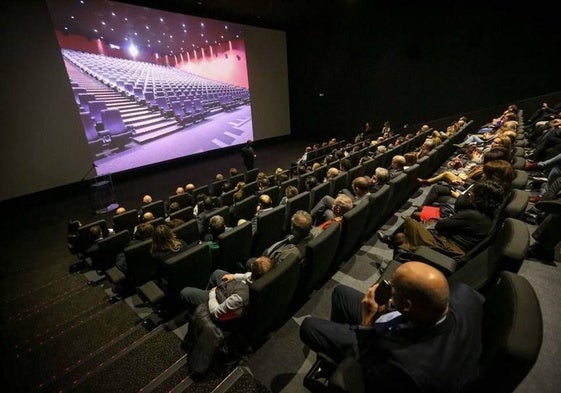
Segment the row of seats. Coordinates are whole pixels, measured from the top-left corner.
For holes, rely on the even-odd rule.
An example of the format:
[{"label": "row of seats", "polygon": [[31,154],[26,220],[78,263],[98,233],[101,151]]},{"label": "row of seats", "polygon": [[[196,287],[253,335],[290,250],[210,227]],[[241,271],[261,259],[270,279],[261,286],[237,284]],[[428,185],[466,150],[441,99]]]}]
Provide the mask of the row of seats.
[{"label": "row of seats", "polygon": [[[419,260],[434,266],[443,272],[450,282],[462,282],[477,290],[485,296],[482,332],[483,336],[480,374],[466,391],[477,392],[513,391],[527,374],[536,361],[542,344],[543,328],[542,314],[536,293],[527,279],[517,274],[529,248],[529,232],[525,223],[519,220],[526,209],[528,202],[528,194],[519,183],[516,188],[512,189],[495,215],[492,227],[485,239],[461,258],[454,259],[427,247],[421,246],[411,255],[406,255],[403,260]],[[363,393],[364,389],[361,367],[357,360],[350,357],[337,364],[320,356],[318,361],[312,367],[304,379],[304,386],[313,392],[333,391]],[[401,262],[397,260],[391,260],[380,267],[380,281],[390,279]],[[320,380],[317,371],[320,367],[335,370],[330,376],[322,375]]]},{"label": "row of seats", "polygon": [[[287,230],[287,217],[297,210],[310,210],[313,191],[304,191],[288,200],[287,205],[277,207],[259,217],[257,227],[266,228],[253,236],[250,223],[239,225],[219,236],[219,254],[213,256],[208,244],[197,244],[200,239],[196,220],[191,218],[173,229],[177,236],[194,246],[166,262],[165,268],[161,269],[150,254],[150,240],[127,246],[130,240],[134,221],[138,216],[137,210],[127,214],[131,221],[126,225],[124,215],[113,217],[116,233],[98,242],[102,258],[111,263],[118,252],[123,251],[127,261],[128,271],[125,277],[129,284],[154,306],[164,303],[178,304],[180,290],[186,286],[205,287],[211,272],[215,267],[230,271],[239,271],[250,256],[257,256],[269,245],[279,239]],[[410,167],[407,171],[394,178],[375,193],[370,195],[366,202],[358,204],[345,215],[341,225],[333,225],[321,233],[307,245],[305,264],[296,268],[274,269],[271,275],[266,275],[263,291],[278,284],[282,288],[294,288],[294,295],[287,294],[286,308],[260,310],[264,313],[274,311],[275,317],[269,316],[270,321],[288,316],[297,299],[305,299],[315,288],[319,288],[340,265],[354,254],[358,249],[416,188],[419,171],[430,171],[429,165],[441,165],[434,160],[445,156],[438,150],[447,151],[456,140],[452,138],[437,149],[423,161]],[[398,153],[392,151],[366,162],[353,171],[352,177],[346,172],[329,182],[321,183],[317,187],[333,197],[355,177],[367,173],[366,165],[380,165],[391,160],[391,156]],[[252,216],[255,210],[256,195],[251,196],[233,206],[234,217]],[[142,211],[152,211],[161,224],[165,215],[165,202],[157,201],[142,207]],[[102,262],[95,265],[104,268],[113,282],[122,282],[119,271]],[[422,139],[418,138],[399,149],[415,149],[413,143],[423,143]],[[102,221],[82,227],[79,232],[85,235],[89,226],[100,223],[106,229],[108,224]],[[300,185],[300,178],[289,179],[291,184]],[[230,206],[225,205],[224,216],[229,217]],[[200,192],[209,192],[209,185],[200,187]],[[164,289],[160,285],[161,281],[166,283]],[[290,283],[281,281],[290,278]],[[186,206],[187,212],[193,206]],[[366,149],[361,154],[369,153]],[[255,170],[247,179],[254,175]]]}]

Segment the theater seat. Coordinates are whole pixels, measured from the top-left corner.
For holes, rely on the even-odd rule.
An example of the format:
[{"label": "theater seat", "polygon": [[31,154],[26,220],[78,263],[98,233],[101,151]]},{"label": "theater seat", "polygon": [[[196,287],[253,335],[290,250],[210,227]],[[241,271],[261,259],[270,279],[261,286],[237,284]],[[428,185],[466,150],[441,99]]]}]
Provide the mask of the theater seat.
[{"label": "theater seat", "polygon": [[101,111],[102,121],[105,129],[109,131],[109,134],[111,138],[111,146],[116,147],[120,150],[124,150],[125,146],[130,140],[133,134],[133,127],[125,125],[121,116],[119,109],[105,109]]},{"label": "theater seat", "polygon": [[264,343],[271,332],[281,326],[289,317],[289,312],[295,291],[298,283],[300,271],[300,266],[297,255],[293,254],[281,263],[250,285],[250,298],[249,311],[245,318],[244,324],[246,327],[247,338],[254,350]]},{"label": "theater seat", "polygon": [[527,279],[515,273],[503,271],[499,275],[498,279],[486,299],[484,306],[483,329],[483,351],[480,363],[480,376],[466,392],[500,393],[513,392],[530,371],[534,365],[541,349],[543,337],[543,322],[540,304],[534,289]]},{"label": "theater seat", "polygon": [[80,115],[88,143],[89,147],[95,154],[99,153],[103,150],[105,145],[105,141],[102,135],[97,131],[95,126],[95,122],[93,118],[89,112],[82,112]]}]

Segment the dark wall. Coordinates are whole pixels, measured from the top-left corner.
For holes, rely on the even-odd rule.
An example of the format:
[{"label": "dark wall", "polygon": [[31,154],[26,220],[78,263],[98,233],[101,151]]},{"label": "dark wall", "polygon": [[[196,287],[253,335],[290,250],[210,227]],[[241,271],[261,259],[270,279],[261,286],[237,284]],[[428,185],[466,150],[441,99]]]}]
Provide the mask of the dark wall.
[{"label": "dark wall", "polygon": [[323,140],[325,135],[353,136],[368,121],[377,129],[381,129],[383,121],[390,120],[395,127],[406,123],[417,123],[487,107],[511,102],[560,90],[561,84],[559,69],[561,36],[555,31],[558,25],[552,11],[541,7],[533,9],[515,9],[512,3],[474,4],[470,2],[450,2],[445,6],[424,2],[413,4],[381,4],[377,1],[355,1],[313,16],[310,21],[288,32],[288,50],[291,105],[292,134],[304,139]]}]

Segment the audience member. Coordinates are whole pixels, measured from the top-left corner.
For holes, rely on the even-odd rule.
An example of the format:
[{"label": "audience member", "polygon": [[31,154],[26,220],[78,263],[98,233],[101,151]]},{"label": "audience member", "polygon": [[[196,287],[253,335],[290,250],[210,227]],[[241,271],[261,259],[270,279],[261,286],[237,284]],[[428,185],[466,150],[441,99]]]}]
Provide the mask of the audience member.
[{"label": "audience member", "polygon": [[344,214],[352,209],[353,205],[352,199],[348,196],[344,194],[339,194],[333,201],[331,210],[333,214],[332,218],[326,220],[317,226],[312,229],[315,236],[320,232],[326,229],[333,223],[337,223],[340,225],[343,219]]},{"label": "audience member", "polygon": [[184,301],[189,312],[193,313],[197,306],[204,303],[208,303],[208,307],[211,319],[216,322],[225,322],[242,317],[247,313],[250,299],[248,285],[261,277],[270,271],[274,267],[272,262],[269,257],[261,256],[255,262],[252,266],[252,270],[247,273],[237,273],[233,274],[223,270],[215,270],[212,274],[206,290],[192,287],[183,288],[180,293],[180,297]]},{"label": "audience member", "polygon": [[284,191],[284,195],[279,202],[279,205],[286,205],[288,200],[289,199],[299,194],[299,192],[298,188],[292,185],[287,185],[289,186],[286,186]]},{"label": "audience member", "polygon": [[405,157],[402,155],[396,155],[392,157],[391,164],[389,169],[390,177],[393,178],[403,172],[406,161]]},{"label": "audience member", "polygon": [[[291,233],[284,238],[268,247],[263,253],[263,256],[269,257],[275,265],[282,263],[288,257],[292,255],[296,255],[301,265],[305,264],[305,250],[307,243],[315,237],[311,231],[313,227],[312,218],[310,214],[303,210],[299,210],[291,216]],[[249,272],[256,258],[250,258],[247,262],[246,267]]]},{"label": "audience member", "polygon": [[185,223],[185,221],[179,218],[176,218],[165,221],[165,225],[172,229],[177,227]]},{"label": "audience member", "polygon": [[[130,242],[129,241],[129,246],[139,243],[146,240],[151,239],[154,232],[154,228],[152,224],[148,223],[142,223],[138,225],[136,230]],[[116,267],[124,273],[127,274],[128,270],[125,253],[121,252],[122,253],[117,254],[116,261]]]},{"label": "audience member", "polygon": [[165,261],[174,255],[187,250],[187,245],[184,240],[178,238],[167,225],[158,225],[155,229],[152,238],[151,253],[154,258],[159,261],[162,266]]},{"label": "audience member", "polygon": [[257,233],[258,227],[258,219],[257,221],[258,216],[266,212],[271,210],[273,207],[273,202],[270,196],[266,194],[261,194],[258,199],[258,202],[256,207],[256,211],[254,215],[251,220],[252,230],[253,234]]},{"label": "audience member", "polygon": [[390,179],[390,173],[388,169],[381,167],[376,167],[374,175],[370,176],[369,188],[369,192],[373,193],[377,192],[383,185],[388,183]]},{"label": "audience member", "polygon": [[[336,199],[326,194],[310,211],[312,218],[315,223],[321,223],[334,218],[333,206]],[[370,194],[369,187],[369,178],[361,176],[354,179],[352,183],[352,192],[347,189],[341,190],[341,194],[349,197],[354,206]]]},{"label": "audience member", "polygon": [[214,199],[208,196],[206,196],[203,201],[202,205],[204,209],[197,214],[197,220],[199,233],[203,238],[207,233],[208,223],[213,214],[216,210],[218,208],[216,203]]},{"label": "audience member", "polygon": [[461,256],[474,247],[488,235],[495,214],[504,199],[504,188],[499,184],[492,181],[479,181],[467,192],[469,206],[457,211],[449,217],[437,220],[433,231],[429,230],[424,224],[410,217],[405,217],[403,232],[396,233],[392,236],[387,235],[382,232],[378,232],[378,238],[392,247],[409,252],[415,251],[419,246],[424,245],[440,250],[448,254]]},{"label": "audience member", "polygon": [[446,391],[451,392],[463,391],[478,374],[482,344],[481,335],[483,297],[467,285],[460,283],[449,285],[443,274],[434,268],[421,262],[412,261],[403,264],[394,272],[391,282],[391,296],[389,301],[381,298],[377,304],[375,295],[380,285],[374,284],[364,293],[343,285],[337,286],[332,293],[331,302],[332,307],[330,320],[309,317],[305,318],[300,327],[300,339],[313,351],[324,354],[339,363],[347,356],[355,357],[362,367],[365,391],[426,392]]}]

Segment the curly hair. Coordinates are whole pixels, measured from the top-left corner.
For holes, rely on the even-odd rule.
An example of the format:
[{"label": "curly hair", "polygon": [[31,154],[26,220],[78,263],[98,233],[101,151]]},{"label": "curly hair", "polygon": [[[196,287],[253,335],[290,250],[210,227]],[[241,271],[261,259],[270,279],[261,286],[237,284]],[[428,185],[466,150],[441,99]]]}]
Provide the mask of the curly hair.
[{"label": "curly hair", "polygon": [[470,192],[472,196],[472,203],[475,208],[482,213],[492,218],[504,200],[505,192],[503,187],[499,182],[488,180],[484,180],[475,183],[474,186]]}]

